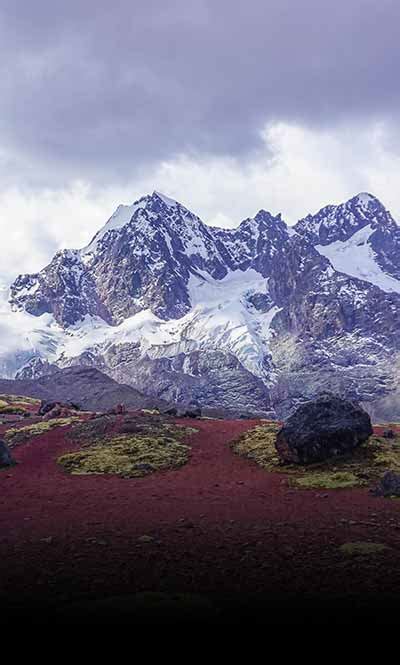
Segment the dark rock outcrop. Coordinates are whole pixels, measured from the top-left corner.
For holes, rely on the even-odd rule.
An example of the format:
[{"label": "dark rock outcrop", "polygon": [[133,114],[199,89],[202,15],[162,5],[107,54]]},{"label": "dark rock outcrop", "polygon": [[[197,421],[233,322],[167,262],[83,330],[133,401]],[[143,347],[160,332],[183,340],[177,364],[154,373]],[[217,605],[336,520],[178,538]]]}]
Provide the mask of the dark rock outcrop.
[{"label": "dark rock outcrop", "polygon": [[0,468],[5,468],[10,467],[15,465],[16,463],[12,456],[8,447],[5,441],[1,440],[0,441]]},{"label": "dark rock outcrop", "polygon": [[163,411],[163,414],[166,415],[170,416],[175,417],[177,416],[178,410],[176,407],[169,407]]},{"label": "dark rock outcrop", "polygon": [[183,418],[191,418],[193,419],[200,418],[202,414],[200,407],[190,405],[184,408],[178,409],[177,414],[178,417]]},{"label": "dark rock outcrop", "polygon": [[56,409],[61,409],[59,410],[66,409],[72,411],[80,411],[80,406],[70,401],[66,402],[54,401],[42,400],[38,413],[38,415],[43,416],[49,413],[54,411]]},{"label": "dark rock outcrop", "polygon": [[400,496],[400,474],[396,473],[393,471],[387,471],[382,478],[378,486],[372,493],[376,496],[382,496],[386,497],[391,496]]},{"label": "dark rock outcrop", "polygon": [[384,438],[393,439],[395,438],[395,432],[391,429],[386,429],[388,430],[384,430],[383,435]]},{"label": "dark rock outcrop", "polygon": [[369,415],[357,404],[330,394],[324,394],[319,399],[305,403],[288,419],[277,435],[276,448],[280,459],[285,462],[304,464],[313,463],[350,452],[367,440],[373,432]]}]

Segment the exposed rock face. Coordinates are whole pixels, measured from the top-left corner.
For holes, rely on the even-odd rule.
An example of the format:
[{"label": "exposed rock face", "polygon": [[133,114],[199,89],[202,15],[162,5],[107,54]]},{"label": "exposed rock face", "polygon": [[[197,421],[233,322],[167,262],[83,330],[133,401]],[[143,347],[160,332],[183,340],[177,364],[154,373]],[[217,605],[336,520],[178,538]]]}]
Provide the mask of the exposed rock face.
[{"label": "exposed rock face", "polygon": [[40,378],[40,377],[55,373],[55,372],[59,371],[59,367],[57,365],[50,363],[46,360],[43,360],[39,357],[34,357],[27,363],[16,373],[15,378],[19,380],[32,379]]},{"label": "exposed rock face", "polygon": [[[399,258],[400,242],[400,229],[390,213],[377,198],[369,194],[363,193],[338,206],[327,206],[323,208],[315,215],[309,215],[297,223],[295,227],[297,233],[313,245],[323,248],[334,244],[343,251],[345,245],[338,245],[338,243],[345,243],[352,238],[356,238],[358,247],[367,243],[373,253],[379,267],[387,274],[393,276],[396,280],[400,278]],[[353,259],[357,263],[357,256],[353,251]],[[365,274],[366,280],[369,274]]]},{"label": "exposed rock face", "polygon": [[12,284],[10,302],[15,308],[20,309],[22,303],[24,310],[35,316],[40,316],[45,313],[53,314],[55,320],[65,326],[71,325],[81,320],[87,315],[98,316],[111,323],[112,319],[111,314],[100,298],[94,279],[82,261],[80,252],[75,250],[62,250],[56,254],[51,263],[38,274],[30,275],[22,275]]},{"label": "exposed rock face", "polygon": [[96,316],[109,323],[116,324],[141,311],[148,309],[163,320],[180,318],[191,309],[188,288],[190,276],[202,272],[217,280],[222,280],[232,270],[254,268],[264,276],[269,276],[274,260],[282,244],[289,239],[286,225],[279,216],[275,217],[262,210],[254,218],[246,220],[233,232],[208,227],[198,217],[176,202],[155,192],[150,196],[144,197],[131,206],[121,206],[85,250],[65,250],[58,252],[51,263],[38,274],[21,276],[12,284],[10,302],[15,309],[24,310],[36,316],[50,312],[59,324],[67,328],[88,316]]},{"label": "exposed rock face", "polygon": [[314,401],[309,402],[300,407],[292,414],[278,433],[276,443],[276,447],[280,458],[285,462],[304,464],[317,462],[350,452],[367,440],[373,432],[369,415],[358,405],[333,395],[326,394]]},{"label": "exposed rock face", "polygon": [[0,441],[0,468],[3,468],[10,467],[16,464],[5,441],[1,440]]},{"label": "exposed rock face", "polygon": [[[112,369],[112,374],[116,380],[122,383],[131,383],[133,376],[135,385],[139,390],[155,398],[160,397],[169,403],[174,402],[184,406],[192,402],[212,408],[222,409],[233,416],[244,411],[263,417],[268,415],[271,410],[267,389],[263,381],[244,368],[235,356],[212,349],[204,353],[197,351],[182,353],[171,358],[157,358],[141,357],[140,349],[133,350],[117,349],[115,358],[109,359],[107,363]],[[108,356],[106,351],[106,361]]]},{"label": "exposed rock face", "polygon": [[377,198],[367,193],[363,193],[338,206],[328,205],[314,215],[309,215],[299,221],[295,227],[298,234],[314,245],[327,245],[337,240],[346,241],[356,232],[370,224],[374,230],[379,229],[389,229],[393,231],[397,231],[397,225],[389,212],[385,209]]},{"label": "exposed rock face", "polygon": [[154,397],[184,405],[194,401],[202,407],[228,409],[232,413],[274,414],[285,419],[299,404],[327,389],[363,403],[378,418],[400,418],[400,392],[397,387],[400,376],[400,230],[390,214],[375,197],[364,193],[339,206],[328,206],[289,229],[281,218],[263,210],[234,229],[219,229],[207,226],[198,217],[178,203],[156,192],[128,206],[120,206],[86,249],[59,252],[50,264],[37,274],[20,276],[11,287],[11,306],[21,317],[25,311],[37,317],[34,334],[24,338],[14,358],[0,356],[0,372],[26,380],[51,373],[57,368],[79,365],[96,368],[118,380]]}]

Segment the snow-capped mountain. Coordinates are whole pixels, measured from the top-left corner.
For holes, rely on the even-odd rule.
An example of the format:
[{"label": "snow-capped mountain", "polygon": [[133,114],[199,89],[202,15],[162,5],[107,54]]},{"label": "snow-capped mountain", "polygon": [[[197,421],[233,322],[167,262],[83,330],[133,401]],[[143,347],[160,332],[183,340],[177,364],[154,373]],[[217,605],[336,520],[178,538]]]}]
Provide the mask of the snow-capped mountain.
[{"label": "snow-capped mountain", "polygon": [[387,409],[397,413],[397,356],[400,344],[400,229],[384,206],[370,194],[362,194],[339,206],[329,206],[299,221],[292,229],[282,219],[263,210],[231,230],[210,227],[177,202],[155,191],[129,206],[120,206],[85,249],[59,251],[49,265],[35,275],[21,275],[11,287],[8,306],[3,299],[0,321],[1,331],[0,368],[4,377],[17,373],[25,378],[73,364],[92,365],[150,395],[180,402],[193,401],[234,412],[275,413],[284,417],[296,403],[328,387],[364,401],[381,414]]},{"label": "snow-capped mountain", "polygon": [[399,292],[400,271],[399,267],[400,237],[400,229],[389,212],[382,205],[377,198],[364,193],[339,206],[327,206],[314,215],[310,215],[299,221],[295,227],[296,231],[317,247],[318,251],[330,260],[335,269],[355,277],[369,281],[388,292]]}]

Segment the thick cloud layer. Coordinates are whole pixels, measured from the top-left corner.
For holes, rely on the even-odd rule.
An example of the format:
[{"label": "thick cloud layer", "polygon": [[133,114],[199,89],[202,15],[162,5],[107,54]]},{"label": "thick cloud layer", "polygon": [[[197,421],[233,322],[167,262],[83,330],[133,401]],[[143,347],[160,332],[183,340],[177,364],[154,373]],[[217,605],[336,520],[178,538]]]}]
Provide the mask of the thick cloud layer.
[{"label": "thick cloud layer", "polygon": [[2,0],[0,11],[0,64],[2,87],[0,102],[0,172],[3,184],[58,185],[73,178],[106,184],[126,182],[154,164],[181,155],[223,155],[249,159],[261,146],[261,131],[267,123],[287,122],[313,128],[329,128],[345,123],[355,125],[377,117],[393,124],[398,119],[400,102],[398,32],[400,4],[395,0],[348,0],[344,2],[317,0],[249,0],[240,3],[229,0],[72,0],[63,3],[52,0]]},{"label": "thick cloud layer", "polygon": [[120,203],[129,203],[156,188],[183,202],[211,224],[233,226],[262,207],[282,214],[290,223],[329,202],[339,202],[363,190],[374,192],[400,220],[400,133],[400,107],[398,31],[400,8],[397,0],[118,0],[0,0],[0,231],[2,242],[0,281],[9,282],[16,274],[41,269],[59,247],[83,246]]}]

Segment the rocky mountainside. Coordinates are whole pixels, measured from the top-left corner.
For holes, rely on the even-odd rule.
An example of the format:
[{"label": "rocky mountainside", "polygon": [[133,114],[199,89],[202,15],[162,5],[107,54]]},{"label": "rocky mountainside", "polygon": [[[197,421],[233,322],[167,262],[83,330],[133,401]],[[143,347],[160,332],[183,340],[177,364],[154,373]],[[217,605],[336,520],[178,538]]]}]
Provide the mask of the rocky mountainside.
[{"label": "rocky mountainside", "polygon": [[265,277],[271,273],[272,259],[289,237],[286,226],[279,218],[261,210],[254,219],[245,220],[234,233],[206,226],[201,220],[178,203],[155,193],[141,199],[132,206],[120,206],[105,226],[84,250],[65,250],[58,252],[50,264],[38,274],[20,276],[11,287],[10,304],[17,310],[24,310],[33,315],[52,314],[56,322],[65,328],[80,321],[86,316],[96,316],[110,324],[117,325],[137,313],[147,309],[162,320],[177,319],[185,315],[191,308],[188,286],[190,278],[204,274],[214,280],[221,280],[233,271],[254,268]]},{"label": "rocky mountainside", "polygon": [[119,384],[108,376],[93,368],[74,367],[55,371],[34,379],[22,379],[14,380],[0,379],[0,393],[20,395],[47,400],[58,400],[62,402],[73,402],[79,404],[83,410],[100,411],[105,411],[120,403],[124,404],[132,409],[163,408],[169,407],[164,401],[148,398],[130,386]]},{"label": "rocky mountainside", "polygon": [[59,251],[49,265],[35,275],[21,275],[10,288],[9,303],[1,305],[2,323],[0,369],[2,376],[35,377],[75,365],[94,367],[150,396],[180,403],[196,402],[210,408],[222,408],[231,412],[288,415],[297,404],[327,389],[361,401],[378,417],[393,418],[400,414],[397,383],[400,336],[400,229],[384,206],[370,194],[362,194],[339,206],[329,206],[289,227],[281,218],[262,210],[232,230],[210,227],[177,202],[155,192],[130,206],[120,206],[85,249]]}]

